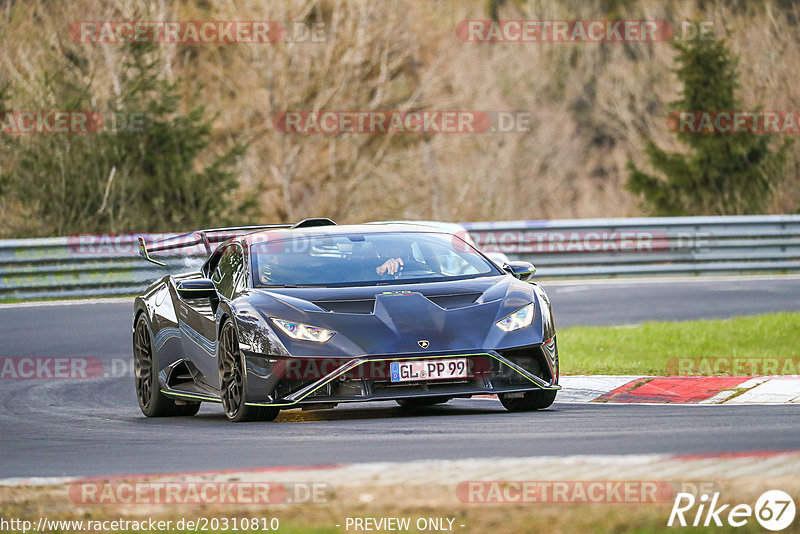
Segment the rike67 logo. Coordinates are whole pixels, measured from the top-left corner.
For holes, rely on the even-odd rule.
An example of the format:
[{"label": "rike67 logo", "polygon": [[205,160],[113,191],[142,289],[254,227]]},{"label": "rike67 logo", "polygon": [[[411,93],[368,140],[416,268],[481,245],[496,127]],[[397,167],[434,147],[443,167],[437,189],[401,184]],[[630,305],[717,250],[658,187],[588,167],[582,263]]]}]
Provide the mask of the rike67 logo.
[{"label": "rike67 logo", "polygon": [[733,527],[740,527],[746,525],[754,517],[763,528],[772,531],[779,531],[788,527],[794,520],[796,512],[794,500],[785,492],[778,490],[768,490],[757,499],[754,508],[747,504],[720,504],[718,491],[711,495],[703,494],[697,497],[689,493],[677,493],[667,524],[668,527],[690,525],[695,527],[722,526],[726,523]]}]

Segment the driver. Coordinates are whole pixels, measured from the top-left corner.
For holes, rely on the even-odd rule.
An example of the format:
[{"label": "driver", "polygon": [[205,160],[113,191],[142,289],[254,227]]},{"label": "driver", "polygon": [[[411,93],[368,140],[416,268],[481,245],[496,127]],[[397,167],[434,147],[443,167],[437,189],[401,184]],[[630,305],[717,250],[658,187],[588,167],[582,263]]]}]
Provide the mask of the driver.
[{"label": "driver", "polygon": [[404,262],[401,257],[390,257],[375,269],[378,275],[395,275],[403,271]]},{"label": "driver", "polygon": [[379,260],[382,262],[375,270],[378,275],[398,276],[402,273],[404,268],[409,262],[414,263],[418,263],[413,259],[411,248],[409,244],[396,241],[384,241],[377,244]]}]

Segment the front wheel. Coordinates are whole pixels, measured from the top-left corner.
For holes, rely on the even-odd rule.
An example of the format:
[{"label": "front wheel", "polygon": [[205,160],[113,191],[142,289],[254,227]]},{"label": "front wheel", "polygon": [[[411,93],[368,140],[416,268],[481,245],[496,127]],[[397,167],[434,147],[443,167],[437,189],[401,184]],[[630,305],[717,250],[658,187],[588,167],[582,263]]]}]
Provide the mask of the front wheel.
[{"label": "front wheel", "polygon": [[239,348],[239,343],[235,328],[230,320],[223,324],[220,334],[219,351],[219,365],[220,395],[223,407],[227,418],[233,422],[262,421],[270,421],[275,419],[280,411],[278,407],[260,406],[251,406],[246,404],[246,378],[243,371],[243,357]]},{"label": "front wheel", "polygon": [[189,402],[175,401],[161,392],[157,375],[158,371],[153,353],[149,329],[144,315],[140,315],[136,323],[133,339],[135,386],[139,405],[143,414],[149,417],[182,416],[194,416],[199,410],[200,402]]},{"label": "front wheel", "polygon": [[503,406],[510,412],[517,412],[537,410],[546,408],[552,405],[556,396],[557,390],[536,390],[525,392],[524,397],[518,397],[510,398],[506,395],[500,394],[499,399]]}]

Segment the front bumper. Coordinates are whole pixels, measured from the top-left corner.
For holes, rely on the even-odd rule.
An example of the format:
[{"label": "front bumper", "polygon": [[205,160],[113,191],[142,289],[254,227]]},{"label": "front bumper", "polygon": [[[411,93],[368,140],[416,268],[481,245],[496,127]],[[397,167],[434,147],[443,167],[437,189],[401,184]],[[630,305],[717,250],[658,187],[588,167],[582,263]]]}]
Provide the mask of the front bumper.
[{"label": "front bumper", "polygon": [[[362,356],[350,359],[294,358],[266,356],[245,351],[248,405],[291,408],[306,405],[433,397],[468,397],[476,395],[515,393],[542,389],[558,390],[559,365],[557,345],[555,337],[541,344],[507,349]],[[392,382],[388,374],[391,362],[436,360],[445,358],[464,358],[468,360],[469,376],[464,378],[405,382]]]}]

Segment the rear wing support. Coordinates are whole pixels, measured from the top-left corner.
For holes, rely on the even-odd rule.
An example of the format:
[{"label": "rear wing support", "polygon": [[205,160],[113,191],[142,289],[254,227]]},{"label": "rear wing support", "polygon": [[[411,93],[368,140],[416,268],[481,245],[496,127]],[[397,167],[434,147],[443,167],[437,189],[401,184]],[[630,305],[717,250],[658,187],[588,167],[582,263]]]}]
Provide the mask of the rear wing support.
[{"label": "rear wing support", "polygon": [[138,235],[139,251],[139,255],[148,261],[160,266],[165,266],[166,264],[150,257],[149,254],[144,237]]}]

